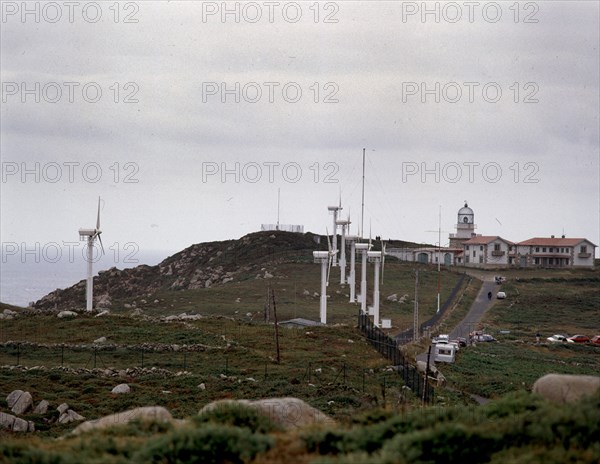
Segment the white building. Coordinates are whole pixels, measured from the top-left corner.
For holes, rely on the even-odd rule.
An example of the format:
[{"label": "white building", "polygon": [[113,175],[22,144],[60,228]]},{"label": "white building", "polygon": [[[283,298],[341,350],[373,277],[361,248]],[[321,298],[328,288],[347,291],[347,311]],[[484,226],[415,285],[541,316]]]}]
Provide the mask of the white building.
[{"label": "white building", "polygon": [[564,236],[557,238],[552,236],[548,238],[542,237],[533,238],[518,243],[511,247],[509,254],[509,265],[519,267],[568,268],[593,268],[596,245],[584,238],[567,238]]},{"label": "white building", "polygon": [[464,252],[463,250],[462,262],[465,266],[487,268],[506,267],[509,263],[509,251],[515,244],[498,236],[485,236],[477,235],[468,240],[463,242]]}]

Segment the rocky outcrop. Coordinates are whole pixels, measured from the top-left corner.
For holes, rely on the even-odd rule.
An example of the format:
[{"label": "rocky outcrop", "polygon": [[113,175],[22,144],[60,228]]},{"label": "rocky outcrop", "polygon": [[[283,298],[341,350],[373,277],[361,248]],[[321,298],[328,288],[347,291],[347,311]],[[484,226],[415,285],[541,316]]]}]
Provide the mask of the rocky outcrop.
[{"label": "rocky outcrop", "polygon": [[131,392],[129,385],[125,384],[120,384],[116,386],[111,390],[111,393],[116,394],[127,394]]},{"label": "rocky outcrop", "polygon": [[[153,266],[141,265],[134,268],[120,270],[114,267],[105,271],[100,271],[94,281],[94,307],[103,309],[125,307],[125,302],[131,308],[161,305],[153,296],[160,291],[177,291],[225,285],[258,273],[266,278],[278,276],[272,267],[278,263],[301,257],[311,258],[315,243],[313,234],[297,234],[279,231],[272,234],[261,232],[250,234],[238,240],[195,244]],[[83,280],[70,288],[54,291],[33,304],[33,308],[45,310],[63,310],[82,309],[85,302],[85,292],[86,282]],[[139,299],[136,305],[130,300],[133,294]]]},{"label": "rocky outcrop", "polygon": [[532,387],[532,391],[557,404],[562,404],[574,402],[585,396],[592,395],[600,389],[600,377],[593,376],[579,375],[547,374],[536,381]]},{"label": "rocky outcrop", "polygon": [[92,430],[103,429],[114,426],[125,424],[133,420],[140,421],[172,422],[173,418],[169,411],[163,407],[157,406],[142,407],[109,415],[98,419],[85,422],[79,425],[73,430],[72,434],[78,434]]},{"label": "rocky outcrop", "polygon": [[253,401],[245,400],[222,400],[213,402],[203,407],[199,412],[200,415],[218,408],[239,405],[247,406],[256,409],[266,416],[274,423],[286,429],[294,429],[317,424],[335,424],[334,420],[319,410],[311,406],[302,400],[290,397],[284,398],[272,398]]},{"label": "rocky outcrop", "polygon": [[0,428],[9,430],[15,432],[31,432],[35,431],[35,426],[33,422],[22,419],[12,415],[6,413],[0,412]]}]

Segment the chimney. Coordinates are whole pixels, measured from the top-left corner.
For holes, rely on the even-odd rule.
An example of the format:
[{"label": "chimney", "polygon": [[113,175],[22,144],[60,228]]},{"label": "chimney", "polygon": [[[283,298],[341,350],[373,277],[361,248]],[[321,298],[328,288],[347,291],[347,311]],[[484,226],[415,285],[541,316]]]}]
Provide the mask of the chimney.
[{"label": "chimney", "polygon": [[[554,235],[550,235],[552,236],[550,237],[554,239],[556,237]],[[563,236],[563,238],[564,238],[564,237]]]},{"label": "chimney", "polygon": [[565,237],[564,233],[562,236],[563,240]]}]

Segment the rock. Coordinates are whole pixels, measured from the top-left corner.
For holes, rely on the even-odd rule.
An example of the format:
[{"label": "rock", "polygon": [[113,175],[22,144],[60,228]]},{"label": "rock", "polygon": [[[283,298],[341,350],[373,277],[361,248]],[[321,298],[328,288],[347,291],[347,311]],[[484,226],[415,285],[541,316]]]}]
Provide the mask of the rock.
[{"label": "rock", "polygon": [[132,316],[141,316],[143,313],[143,311],[139,308],[135,308],[131,313]]},{"label": "rock", "polygon": [[103,336],[99,338],[95,340],[94,339],[94,343],[103,343],[107,341],[107,338]]},{"label": "rock", "polygon": [[13,316],[17,315],[17,312],[13,311],[9,309],[4,309],[3,312],[4,315],[7,316]]},{"label": "rock", "polygon": [[334,420],[322,412],[299,399],[290,397],[286,398],[273,398],[254,401],[242,400],[221,400],[210,403],[201,409],[199,413],[200,415],[206,412],[222,406],[233,405],[245,405],[257,409],[266,416],[274,423],[281,426],[286,429],[293,429],[318,424],[335,424]]},{"label": "rock", "polygon": [[153,302],[154,304],[158,304],[159,302],[158,298],[157,300],[156,298]]},{"label": "rock", "polygon": [[0,428],[4,429],[13,430],[14,420],[15,422],[16,417],[12,415],[2,412],[0,412]]},{"label": "rock", "polygon": [[130,388],[127,384],[119,384],[112,389],[111,393],[116,394],[121,394],[130,393],[131,389]]},{"label": "rock", "polygon": [[59,413],[61,415],[66,412],[69,408],[68,404],[67,403],[63,403],[57,407],[57,410]]},{"label": "rock", "polygon": [[19,418],[15,418],[12,430],[16,432],[27,432],[29,428],[29,424],[26,420]]},{"label": "rock", "polygon": [[15,390],[8,395],[7,399],[7,403],[12,412],[18,415],[22,414],[32,407],[33,401],[31,394],[28,392],[24,392],[21,390]]},{"label": "rock", "polygon": [[319,293],[318,292],[314,292],[313,295],[313,297],[319,297]]},{"label": "rock", "polygon": [[77,315],[78,314],[73,311],[62,311],[57,314],[58,319],[59,318],[76,317]]},{"label": "rock", "polygon": [[117,425],[125,424],[134,420],[145,421],[172,422],[173,418],[169,411],[163,407],[157,406],[152,406],[148,407],[141,407],[126,411],[121,412],[93,420],[82,423],[75,428],[72,433],[77,434],[91,430],[108,428]]},{"label": "rock", "polygon": [[104,310],[102,311],[95,316],[97,319],[97,317],[101,317],[106,316],[110,314],[110,311],[106,310]]},{"label": "rock", "polygon": [[132,305],[127,303],[125,305],[124,303],[124,308],[127,309],[131,309],[132,307]]},{"label": "rock", "polygon": [[266,279],[270,279],[274,277],[273,274],[270,273],[266,271],[264,275],[265,280]]},{"label": "rock", "polygon": [[578,375],[547,374],[536,381],[533,386],[532,391],[557,404],[562,404],[574,402],[585,396],[592,395],[600,389],[600,377],[592,376]]},{"label": "rock", "polygon": [[399,299],[398,298],[397,294],[391,294],[393,295],[389,295],[386,299],[386,300],[395,302]]},{"label": "rock", "polygon": [[204,383],[202,383],[198,385],[198,387],[201,391],[205,391],[206,389],[206,387]]},{"label": "rock", "polygon": [[49,402],[45,400],[41,400],[35,408],[33,412],[35,413],[33,414],[46,414],[48,410],[49,404]]},{"label": "rock", "polygon": [[70,409],[67,410],[67,411],[62,414],[61,415],[58,420],[59,423],[63,424],[70,423],[72,422],[85,420],[85,417],[82,416],[78,414],[74,411]]},{"label": "rock", "polygon": [[227,277],[222,280],[222,284],[225,284],[234,280],[232,277]]}]

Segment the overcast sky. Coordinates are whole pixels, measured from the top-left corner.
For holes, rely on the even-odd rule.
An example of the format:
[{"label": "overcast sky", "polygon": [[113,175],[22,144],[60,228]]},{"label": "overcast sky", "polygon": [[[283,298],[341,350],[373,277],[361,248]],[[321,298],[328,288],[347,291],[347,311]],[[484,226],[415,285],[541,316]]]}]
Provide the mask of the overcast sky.
[{"label": "overcast sky", "polygon": [[426,2],[429,13],[423,15],[424,2],[227,2],[230,13],[223,15],[223,2],[179,1],[109,2],[27,2],[25,13],[21,2],[2,2],[1,43],[2,102],[1,117],[1,242],[47,243],[78,240],[78,227],[94,227],[98,195],[102,197],[102,236],[105,246],[121,247],[132,241],[142,250],[178,251],[197,242],[237,238],[277,220],[277,191],[281,190],[280,223],[304,225],[304,230],[323,233],[332,221],[325,208],[342,197],[344,212],[351,215],[353,233],[360,227],[362,152],[366,147],[365,230],[382,237],[436,243],[439,211],[442,207],[443,246],[454,227],[458,210],[466,199],[474,210],[478,233],[519,241],[538,236],[585,237],[599,245],[599,2],[591,1],[485,2]]}]

